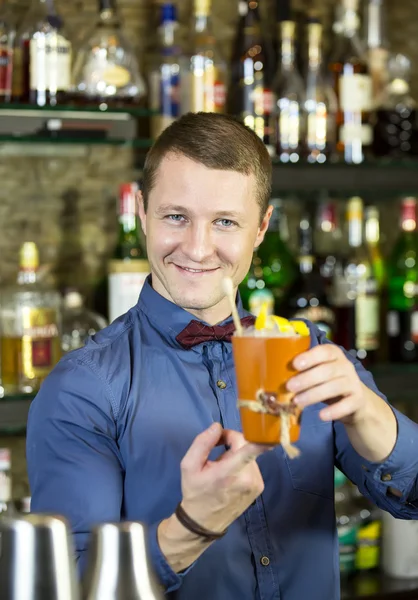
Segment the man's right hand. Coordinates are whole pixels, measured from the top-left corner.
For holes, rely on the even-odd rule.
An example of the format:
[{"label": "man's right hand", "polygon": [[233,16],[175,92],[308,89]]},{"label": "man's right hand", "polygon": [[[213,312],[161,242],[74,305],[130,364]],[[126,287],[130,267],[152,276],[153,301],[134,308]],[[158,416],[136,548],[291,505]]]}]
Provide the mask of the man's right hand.
[{"label": "man's right hand", "polygon": [[[235,519],[241,515],[264,490],[264,483],[255,458],[266,451],[266,447],[247,443],[241,433],[231,430],[224,430],[219,423],[215,423],[197,436],[181,462],[182,484],[182,506],[186,513],[196,522],[203,527],[214,532],[220,532],[227,528]],[[209,455],[213,448],[219,445],[224,445],[230,448],[215,461],[208,460]]]},{"label": "man's right hand", "polygon": [[[256,461],[257,457],[267,451],[268,447],[247,443],[240,432],[229,430],[224,430],[219,423],[215,423],[196,437],[181,463],[182,506],[188,516],[201,526],[216,533],[224,530],[245,511],[264,490],[264,483]],[[211,543],[185,529],[174,514],[168,519],[162,521],[158,529],[158,539],[161,550],[175,572],[180,572],[192,564]],[[229,448],[215,461],[209,461],[210,452],[218,445],[224,445]]]}]

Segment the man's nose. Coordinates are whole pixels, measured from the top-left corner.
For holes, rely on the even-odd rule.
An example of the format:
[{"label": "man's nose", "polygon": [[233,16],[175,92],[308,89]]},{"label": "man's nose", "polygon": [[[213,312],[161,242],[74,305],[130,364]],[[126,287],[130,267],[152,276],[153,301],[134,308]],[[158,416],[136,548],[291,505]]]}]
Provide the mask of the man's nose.
[{"label": "man's nose", "polygon": [[202,263],[212,255],[214,249],[211,226],[207,224],[202,223],[198,224],[193,224],[188,228],[182,247],[184,254],[194,262],[198,263]]}]

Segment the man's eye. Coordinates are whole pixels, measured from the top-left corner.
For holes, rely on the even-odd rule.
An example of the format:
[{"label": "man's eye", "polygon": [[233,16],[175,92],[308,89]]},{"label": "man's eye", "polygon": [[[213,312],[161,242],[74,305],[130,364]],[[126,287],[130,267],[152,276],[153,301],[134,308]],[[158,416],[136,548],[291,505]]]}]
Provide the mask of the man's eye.
[{"label": "man's eye", "polygon": [[218,222],[224,227],[228,228],[234,226],[235,224],[236,223],[229,219],[220,219]]},{"label": "man's eye", "polygon": [[183,216],[179,214],[176,214],[172,215],[168,215],[167,219],[177,222],[181,221],[183,218]]}]

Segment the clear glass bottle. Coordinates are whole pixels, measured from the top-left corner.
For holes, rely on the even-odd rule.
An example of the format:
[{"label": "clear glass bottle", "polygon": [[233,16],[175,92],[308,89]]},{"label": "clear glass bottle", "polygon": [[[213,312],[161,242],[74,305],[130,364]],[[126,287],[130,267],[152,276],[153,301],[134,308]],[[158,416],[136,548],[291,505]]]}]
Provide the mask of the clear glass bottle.
[{"label": "clear glass bottle", "polygon": [[64,295],[62,314],[62,326],[61,345],[63,354],[84,346],[88,338],[107,326],[105,318],[98,314],[87,309],[84,305],[84,300],[81,294],[75,290],[70,290]]},{"label": "clear glass bottle", "polygon": [[226,109],[226,96],[227,64],[222,56],[212,29],[211,16],[211,10],[212,0],[194,0],[194,25],[192,33],[192,47],[190,67],[190,96],[187,103],[187,110],[194,112],[209,112],[224,113]]},{"label": "clear glass bottle", "polygon": [[308,24],[308,69],[306,79],[306,91],[304,107],[306,115],[306,155],[308,163],[317,163],[322,164],[330,159],[335,150],[336,141],[335,136],[335,121],[337,109],[337,99],[334,91],[322,74],[322,39],[323,29],[320,23],[313,21]]},{"label": "clear glass bottle", "polygon": [[384,92],[376,112],[374,131],[373,151],[376,156],[381,157],[402,158],[418,154],[418,113],[415,102],[410,92],[410,78],[411,64],[409,59],[404,55],[398,54],[390,58],[388,67],[389,75],[389,82]]},{"label": "clear glass bottle", "polygon": [[164,129],[182,115],[183,107],[182,94],[186,94],[187,76],[188,65],[186,56],[182,54],[178,41],[178,25],[175,5],[171,3],[164,3],[161,7],[160,27],[158,32],[160,40],[160,51],[150,74],[149,97],[151,109],[157,113],[151,118],[151,136],[155,140]]},{"label": "clear glass bottle", "polygon": [[295,23],[291,21],[284,21],[280,24],[281,36],[281,63],[274,83],[275,109],[276,153],[280,161],[284,163],[290,162],[295,163],[301,158],[304,135],[303,113],[304,97],[304,83],[296,67],[295,54]]},{"label": "clear glass bottle", "polygon": [[263,30],[259,8],[260,2],[252,0],[240,0],[239,5],[240,16],[232,56],[232,70],[228,95],[228,112],[238,117],[263,140],[270,154],[274,155],[274,140],[272,122],[272,116],[274,105],[272,86],[274,74],[274,65],[273,48]]},{"label": "clear glass bottle", "polygon": [[71,82],[72,45],[66,34],[63,19],[57,14],[52,0],[35,0],[32,4],[27,18],[23,23],[19,31],[16,52],[17,56],[16,69],[21,69],[20,81],[14,83],[15,88],[14,95],[20,96],[20,100],[40,106],[51,105],[53,106],[66,100]]},{"label": "clear glass bottle", "polygon": [[11,467],[11,453],[9,448],[0,448],[0,516],[7,515],[14,513],[14,507],[12,501],[12,490]]},{"label": "clear glass bottle", "polygon": [[372,128],[370,122],[370,111],[372,107],[372,81],[369,73],[365,51],[358,36],[359,21],[358,12],[358,0],[342,0],[342,13],[341,20],[337,28],[333,28],[338,32],[335,39],[334,49],[329,66],[339,104],[337,115],[337,150],[347,164],[359,164],[365,160],[365,150],[372,145]]},{"label": "clear glass bottle", "polygon": [[0,103],[10,102],[12,97],[13,58],[13,49],[16,31],[12,23],[6,10],[6,4],[5,0],[0,0]]},{"label": "clear glass bottle", "polygon": [[354,197],[347,202],[347,213],[350,253],[341,270],[336,271],[334,279],[333,292],[333,303],[336,314],[336,343],[342,346],[358,359],[370,363],[375,359],[380,340],[380,307],[378,283],[375,276],[368,246],[365,242],[363,233],[364,225],[364,211],[362,198]]},{"label": "clear glass bottle", "polygon": [[384,0],[368,0],[366,7],[366,13],[364,21],[366,30],[365,35],[367,50],[367,57],[369,69],[372,80],[372,86],[373,108],[377,104],[388,82],[388,74],[387,65],[389,57],[389,45],[387,37],[386,16],[386,9]]},{"label": "clear glass bottle", "polygon": [[39,258],[37,246],[32,242],[24,242],[20,252],[20,266],[16,286],[3,292],[1,296],[0,321],[1,353],[1,376],[5,394],[32,393],[38,390],[42,382],[61,357],[60,340],[60,296],[56,291],[44,285],[39,279]]},{"label": "clear glass bottle", "polygon": [[124,33],[122,23],[115,6],[115,0],[99,0],[99,11],[97,20],[93,29],[85,38],[77,54],[72,75],[72,92],[76,99],[84,103],[121,105],[137,103],[145,96],[146,86],[134,51]]}]

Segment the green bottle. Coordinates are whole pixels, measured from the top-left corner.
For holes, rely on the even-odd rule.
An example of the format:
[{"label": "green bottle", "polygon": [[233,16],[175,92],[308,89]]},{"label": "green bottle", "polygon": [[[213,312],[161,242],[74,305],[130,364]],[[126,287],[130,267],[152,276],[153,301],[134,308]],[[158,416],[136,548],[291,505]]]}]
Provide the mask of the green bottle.
[{"label": "green bottle", "polygon": [[256,251],[254,253],[250,269],[242,283],[240,284],[239,289],[244,308],[249,311],[257,317],[263,305],[266,305],[267,314],[274,314],[274,298],[273,294],[266,286],[261,261]]},{"label": "green bottle", "polygon": [[266,288],[272,292],[274,299],[274,312],[279,315],[288,292],[298,273],[298,268],[295,260],[286,243],[287,233],[287,222],[283,207],[283,202],[278,199],[272,199],[271,203],[274,207],[268,230],[266,233],[265,238],[258,250],[258,256],[261,261],[264,282]]},{"label": "green bottle", "polygon": [[389,308],[387,322],[387,330],[389,342],[389,359],[398,362],[409,362],[417,360],[418,356],[418,302],[417,296],[418,274],[418,250],[416,226],[416,198],[407,197],[402,200],[401,211],[401,231],[388,263],[388,282]]}]

